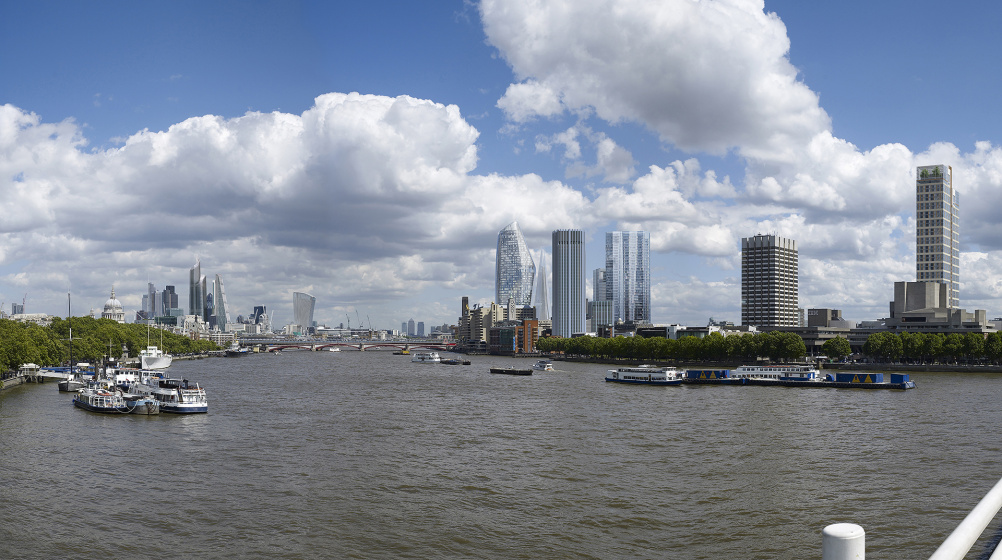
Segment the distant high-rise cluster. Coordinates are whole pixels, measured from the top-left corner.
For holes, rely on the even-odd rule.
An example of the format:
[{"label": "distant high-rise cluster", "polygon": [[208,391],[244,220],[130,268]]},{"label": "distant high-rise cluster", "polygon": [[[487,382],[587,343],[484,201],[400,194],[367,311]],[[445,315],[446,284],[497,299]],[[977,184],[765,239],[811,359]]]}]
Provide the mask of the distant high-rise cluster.
[{"label": "distant high-rise cluster", "polygon": [[746,325],[770,327],[789,327],[798,326],[799,321],[798,308],[798,254],[796,241],[775,235],[758,235],[742,239],[742,269],[741,302],[742,324]]},{"label": "distant high-rise cluster", "polygon": [[212,330],[226,331],[229,318],[225,293],[220,275],[216,275],[211,287],[207,285],[207,278],[201,274],[200,261],[196,259],[196,264],[189,270],[189,297],[188,314],[195,316],[206,323]]},{"label": "distant high-rise cluster", "polygon": [[948,308],[959,308],[959,197],[952,184],[952,166],[932,165],[917,167],[916,180],[916,280],[920,282],[936,282],[948,285]]}]

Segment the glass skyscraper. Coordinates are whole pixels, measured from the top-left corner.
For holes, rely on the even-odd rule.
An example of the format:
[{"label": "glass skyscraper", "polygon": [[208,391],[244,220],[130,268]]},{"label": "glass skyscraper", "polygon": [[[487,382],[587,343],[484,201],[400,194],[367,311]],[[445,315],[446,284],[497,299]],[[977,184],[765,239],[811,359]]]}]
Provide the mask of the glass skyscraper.
[{"label": "glass skyscraper", "polygon": [[313,325],[313,318],[316,298],[308,294],[299,292],[293,292],[293,310],[294,322],[302,328],[303,333],[309,332]]},{"label": "glass skyscraper", "polygon": [[513,222],[500,231],[498,235],[496,258],[496,303],[502,306],[507,306],[510,299],[516,307],[528,306],[532,304],[532,294],[536,268],[517,222]]},{"label": "glass skyscraper", "polygon": [[552,282],[553,310],[551,315],[553,336],[568,337],[585,331],[585,235],[583,230],[557,230],[552,233]]},{"label": "glass skyscraper", "polygon": [[916,280],[920,282],[936,282],[948,285],[949,307],[959,309],[959,197],[952,184],[952,167],[942,165],[918,166],[916,181]]},{"label": "glass skyscraper", "polygon": [[[649,233],[642,231],[616,231],[606,233],[605,270],[602,280],[604,284],[605,294],[604,300],[612,302],[612,313],[614,321],[641,323],[649,323],[651,319],[650,243]],[[596,273],[596,286],[599,282],[599,275]]]}]

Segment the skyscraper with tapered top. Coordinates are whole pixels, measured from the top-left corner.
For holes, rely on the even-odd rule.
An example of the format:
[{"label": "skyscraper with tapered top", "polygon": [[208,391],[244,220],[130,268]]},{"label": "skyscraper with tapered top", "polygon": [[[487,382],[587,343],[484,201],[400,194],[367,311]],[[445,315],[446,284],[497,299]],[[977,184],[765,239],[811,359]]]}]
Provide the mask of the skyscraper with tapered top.
[{"label": "skyscraper with tapered top", "polygon": [[517,222],[512,222],[500,231],[498,235],[496,258],[496,303],[502,306],[508,306],[510,300],[517,307],[528,306],[532,304],[533,283],[536,271],[536,267]]},{"label": "skyscraper with tapered top", "polygon": [[583,230],[557,230],[552,233],[552,288],[553,310],[551,315],[553,336],[569,337],[576,333],[583,333],[585,329],[585,299],[585,235]]},{"label": "skyscraper with tapered top", "polygon": [[916,280],[920,282],[936,282],[948,285],[948,308],[959,308],[959,197],[952,184],[952,166],[931,165],[917,167],[916,188]]}]

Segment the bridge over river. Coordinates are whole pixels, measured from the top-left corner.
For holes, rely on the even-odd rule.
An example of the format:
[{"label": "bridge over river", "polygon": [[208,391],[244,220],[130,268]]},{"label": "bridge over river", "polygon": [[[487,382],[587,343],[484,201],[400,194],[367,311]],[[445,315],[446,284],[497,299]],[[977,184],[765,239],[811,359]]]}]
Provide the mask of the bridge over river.
[{"label": "bridge over river", "polygon": [[265,338],[242,338],[237,342],[244,347],[258,347],[270,352],[289,350],[299,350],[322,351],[337,349],[364,351],[375,350],[390,350],[406,352],[416,349],[423,349],[439,351],[452,351],[455,346],[455,342],[445,342],[435,339],[383,340],[300,340]]}]

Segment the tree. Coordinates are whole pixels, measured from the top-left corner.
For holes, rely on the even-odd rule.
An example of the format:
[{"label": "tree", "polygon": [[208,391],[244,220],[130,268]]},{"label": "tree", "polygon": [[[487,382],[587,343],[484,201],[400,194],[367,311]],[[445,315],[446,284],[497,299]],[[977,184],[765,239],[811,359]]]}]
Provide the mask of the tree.
[{"label": "tree", "polygon": [[826,356],[837,360],[845,357],[851,355],[851,347],[849,341],[843,337],[839,336],[828,340],[822,345],[822,350]]},{"label": "tree", "polygon": [[879,332],[870,335],[863,347],[863,353],[869,356],[886,360],[894,359],[902,356],[902,347],[901,338],[889,332]]},{"label": "tree", "polygon": [[985,341],[984,350],[987,357],[994,362],[998,362],[1002,357],[1002,334],[995,332],[988,335]]},{"label": "tree", "polygon": [[978,333],[966,333],[963,337],[963,353],[970,361],[979,360],[984,357],[985,349],[985,339],[983,335]]}]

